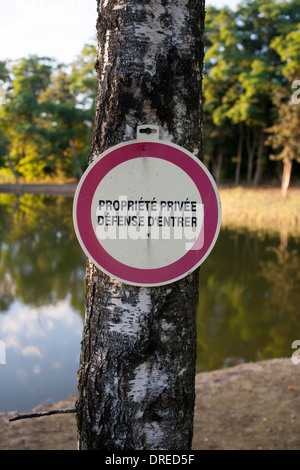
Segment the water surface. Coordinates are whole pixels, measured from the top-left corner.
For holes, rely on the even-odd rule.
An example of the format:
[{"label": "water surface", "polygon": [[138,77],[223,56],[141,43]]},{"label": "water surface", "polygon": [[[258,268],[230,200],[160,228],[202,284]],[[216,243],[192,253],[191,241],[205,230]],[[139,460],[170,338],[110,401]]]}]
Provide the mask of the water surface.
[{"label": "water surface", "polygon": [[[0,364],[0,412],[13,410],[28,411],[41,404],[53,403],[77,392],[77,375],[83,319],[84,300],[83,283],[85,272],[85,257],[74,234],[72,219],[72,198],[26,195],[20,196],[0,194],[0,341],[4,341],[6,349],[6,364]],[[266,236],[262,237],[255,233],[242,233],[222,229],[214,249],[200,269],[199,301],[197,317],[198,345],[197,371],[227,367],[238,363],[276,357],[291,357],[291,344],[296,339],[300,339],[300,321],[298,312],[300,300],[300,245],[298,240]]]},{"label": "water surface", "polygon": [[85,272],[85,258],[74,236],[71,217],[72,199],[59,197],[0,195],[0,340],[4,341],[6,352],[5,364],[0,364],[0,411],[27,411],[41,404],[53,403],[77,392],[77,374],[79,359],[84,307],[83,280]]},{"label": "water surface", "polygon": [[197,317],[198,339],[198,357],[197,366],[198,370],[211,370],[245,362],[271,358],[292,357],[291,343],[296,339],[300,339],[300,317],[299,313],[300,297],[300,241],[287,237],[272,236],[248,232],[241,233],[222,229],[213,251],[202,266],[200,272],[199,303]]}]

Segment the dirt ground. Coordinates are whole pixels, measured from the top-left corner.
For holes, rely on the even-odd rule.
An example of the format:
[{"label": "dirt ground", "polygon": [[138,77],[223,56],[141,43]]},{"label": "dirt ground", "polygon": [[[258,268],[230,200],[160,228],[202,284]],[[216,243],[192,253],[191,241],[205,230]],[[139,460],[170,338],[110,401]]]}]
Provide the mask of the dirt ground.
[{"label": "dirt ground", "polygon": [[[300,450],[300,365],[294,365],[290,358],[243,364],[226,369],[196,374],[196,394],[193,450]],[[1,413],[0,418],[0,450],[76,450],[76,425],[75,414],[57,415],[9,422],[9,418],[13,417],[17,413]],[[74,408],[75,396],[73,396],[45,409]],[[45,411],[44,407],[33,411]]]},{"label": "dirt ground", "polygon": [[196,380],[196,398],[193,449],[242,450],[300,450],[300,365],[293,364],[290,358],[285,358],[245,364],[221,370],[198,374]]}]

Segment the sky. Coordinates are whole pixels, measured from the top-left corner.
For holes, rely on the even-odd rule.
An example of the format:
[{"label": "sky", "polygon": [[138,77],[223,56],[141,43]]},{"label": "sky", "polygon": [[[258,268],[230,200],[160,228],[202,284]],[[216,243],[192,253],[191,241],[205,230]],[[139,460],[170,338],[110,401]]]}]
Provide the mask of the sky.
[{"label": "sky", "polygon": [[[96,36],[97,0],[0,0],[0,60],[10,59],[14,60],[31,55],[45,56],[53,58],[60,62],[67,64],[72,62],[80,52],[85,44],[93,40]],[[206,0],[206,6],[212,5],[218,7],[226,5],[234,8],[240,0]]]}]

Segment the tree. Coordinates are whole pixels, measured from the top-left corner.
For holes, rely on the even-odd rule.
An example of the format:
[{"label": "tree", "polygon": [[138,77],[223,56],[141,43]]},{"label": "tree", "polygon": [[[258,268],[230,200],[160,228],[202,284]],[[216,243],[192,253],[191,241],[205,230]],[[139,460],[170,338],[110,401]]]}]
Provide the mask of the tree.
[{"label": "tree", "polygon": [[281,193],[284,198],[287,197],[288,188],[290,183],[293,159],[299,163],[300,163],[300,151],[299,147],[300,137],[300,112],[299,105],[292,106],[290,103],[281,103],[279,109],[279,115],[276,123],[270,128],[268,130],[271,134],[267,140],[268,144],[272,146],[274,150],[279,150],[279,153],[270,155],[270,158],[274,160],[281,160],[283,163],[283,170],[281,186]]},{"label": "tree", "polygon": [[[78,387],[77,416],[79,435],[79,449],[189,449],[192,441],[196,345],[196,329],[195,322],[198,287],[198,271],[170,285],[152,288],[125,285],[101,272],[88,259],[85,280],[86,302]],[[99,45],[98,68],[99,85],[96,115],[89,162],[113,145],[135,137],[137,124],[159,124],[164,139],[176,142],[202,158],[201,113],[201,83],[203,51],[204,3],[200,0],[126,1],[98,0],[98,15],[97,28]],[[123,324],[127,325],[125,331],[119,326]]]},{"label": "tree", "polygon": [[43,136],[39,131],[36,120],[40,113],[39,100],[39,96],[49,85],[52,68],[52,60],[48,58],[33,56],[28,58],[20,59],[11,69],[12,74],[11,85],[6,94],[5,100],[1,110],[1,115],[2,119],[1,126],[5,135],[6,143],[7,158],[12,172],[18,182],[18,176],[22,176],[26,178],[39,178],[44,175],[44,171],[47,166],[47,159],[42,151],[47,144]]},{"label": "tree", "polygon": [[205,161],[212,163],[212,171],[217,184],[219,183],[222,164],[227,155],[229,158],[235,150],[228,143],[234,141],[235,130],[227,117],[228,108],[223,106],[228,90],[232,90],[235,86],[237,72],[231,56],[225,59],[227,51],[234,47],[236,40],[234,29],[234,13],[227,8],[219,10],[213,7],[208,7],[206,12],[205,31],[205,57],[203,82],[204,94],[203,110],[204,120],[204,141]]},{"label": "tree", "polygon": [[[300,135],[300,118],[299,101],[292,96],[294,85],[300,85],[300,81],[296,80],[300,77],[300,23],[298,23],[294,30],[286,29],[272,41],[271,46],[280,54],[281,62],[279,68],[281,72],[283,81],[283,85],[277,88],[273,98],[278,110],[278,114],[277,119],[274,123],[268,130],[270,134],[266,142],[271,145],[273,149],[279,151],[277,154],[271,154],[270,158],[274,160],[281,160],[283,163],[283,171],[281,185],[281,192],[283,197],[287,197],[288,188],[290,183],[293,160],[300,162],[300,153],[299,149]],[[289,16],[293,19],[292,24],[299,20],[300,16],[293,1],[290,7]]]},{"label": "tree", "polygon": [[86,165],[86,156],[89,152],[93,118],[95,113],[95,103],[97,91],[97,80],[94,68],[95,56],[95,48],[92,44],[85,46],[73,64],[66,66],[62,64],[55,64],[53,60],[47,58],[32,56],[19,60],[9,68],[7,63],[0,62],[1,119],[0,124],[0,154],[3,166],[7,168],[7,163],[17,183],[19,176],[26,180],[36,179],[41,180],[57,178],[63,179],[77,175],[81,176],[83,170]]},{"label": "tree", "polygon": [[65,175],[72,175],[72,167],[75,166],[78,177],[82,176],[83,171],[81,165],[79,153],[79,149],[85,148],[85,137],[88,133],[87,130],[91,118],[89,111],[78,107],[74,96],[70,88],[70,78],[63,69],[63,67],[59,67],[57,72],[52,78],[51,84],[40,97],[39,102],[41,106],[41,118],[39,124],[49,144],[48,153],[53,156],[52,160],[53,172],[60,172]]},{"label": "tree", "polygon": [[93,44],[85,44],[81,52],[76,59],[71,65],[70,82],[70,88],[74,95],[77,105],[85,109],[91,109],[93,113],[93,119],[95,113],[97,93],[97,75],[94,67],[97,55],[96,45],[92,43]]},{"label": "tree", "polygon": [[97,90],[97,79],[94,64],[96,57],[95,46],[86,44],[75,62],[68,67],[61,64],[53,73],[51,82],[45,92],[41,94],[39,101],[41,105],[41,116],[40,125],[45,130],[51,147],[48,152],[53,154],[53,164],[57,171],[61,171],[66,176],[72,176],[75,172],[80,178],[86,165],[86,156],[89,151],[93,119],[94,119]]},{"label": "tree", "polygon": [[[217,128],[222,129],[217,131],[218,138],[228,136],[228,123],[234,126],[232,134],[236,133],[238,137],[237,151],[236,158],[235,184],[239,185],[244,135],[244,126],[240,115],[235,112],[234,104],[238,101],[240,96],[243,91],[239,83],[239,76],[241,72],[241,65],[244,57],[240,45],[239,32],[235,22],[236,13],[226,7],[218,11],[214,8],[208,8],[207,24],[208,30],[206,38],[207,50],[205,55],[206,61],[204,83],[204,110],[211,113],[212,121]],[[211,135],[215,138],[216,131],[212,131]]]},{"label": "tree", "polygon": [[[245,0],[240,3],[235,11],[225,8],[219,10],[211,7],[207,9],[205,36],[206,52],[204,87],[204,109],[208,124],[205,131],[212,143],[209,149],[213,161],[215,152],[221,160],[221,149],[227,151],[237,137],[235,184],[239,184],[241,172],[247,170],[247,182],[257,184],[261,181],[265,159],[266,148],[265,143],[265,130],[273,124],[276,116],[275,103],[272,99],[273,95],[278,95],[280,89],[291,91],[290,76],[299,66],[299,26],[299,9],[296,1],[284,2],[277,0],[268,1],[262,0]],[[247,168],[243,160],[246,150],[248,155]],[[227,144],[218,145],[222,138]]]},{"label": "tree", "polygon": [[[256,140],[257,152],[256,167],[253,179],[254,184],[258,184],[261,180],[263,168],[263,152],[266,128],[272,124],[274,104],[271,99],[273,91],[278,89],[284,81],[282,74],[277,72],[280,61],[278,50],[273,46],[274,41],[278,40],[282,32],[286,34],[294,29],[299,19],[298,8],[295,1],[285,2],[274,0],[267,2],[263,0],[244,0],[239,6],[236,19],[241,33],[241,42],[250,59],[248,67],[240,78],[242,86],[245,91],[241,103],[246,109],[245,121],[248,127],[254,133],[252,141]],[[247,141],[249,158],[248,173],[248,182],[251,178],[253,150]]]}]

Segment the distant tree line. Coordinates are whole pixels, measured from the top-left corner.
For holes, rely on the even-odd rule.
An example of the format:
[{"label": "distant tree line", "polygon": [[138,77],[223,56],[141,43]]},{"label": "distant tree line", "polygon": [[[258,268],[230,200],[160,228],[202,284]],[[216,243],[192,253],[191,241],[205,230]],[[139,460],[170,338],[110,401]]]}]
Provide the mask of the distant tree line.
[{"label": "distant tree line", "polygon": [[300,86],[300,0],[289,1],[269,0],[243,0],[234,11],[229,8],[218,9],[211,7],[206,10],[206,46],[204,80],[205,156],[217,181],[230,181],[238,185],[242,180],[255,185],[265,181],[281,179],[283,167],[283,190],[288,187],[293,160],[300,161],[300,101],[297,90]]},{"label": "distant tree line", "polygon": [[[243,0],[236,9],[207,7],[206,14],[204,76],[203,83],[204,142],[205,163],[209,167],[218,183],[230,182],[237,185],[243,182],[254,185],[282,181],[282,191],[285,196],[290,180],[293,161],[300,162],[300,0],[285,1],[277,0]],[[17,181],[66,180],[80,177],[86,166],[95,112],[97,89],[97,78],[94,65],[97,53],[95,44],[86,45],[72,65],[58,64],[50,58],[32,56],[15,61],[0,61],[0,178],[10,175]],[[299,166],[295,165],[293,171],[296,179],[300,176]]]},{"label": "distant tree line", "polygon": [[13,175],[16,182],[58,180],[63,181],[76,177],[80,177],[87,164],[87,156],[90,146],[90,140],[94,118],[97,89],[97,81],[95,67],[96,48],[94,44],[85,46],[74,62],[68,65],[56,63],[52,58],[32,56],[15,61],[0,62],[0,83],[1,87],[0,108],[0,169],[2,176]]}]

